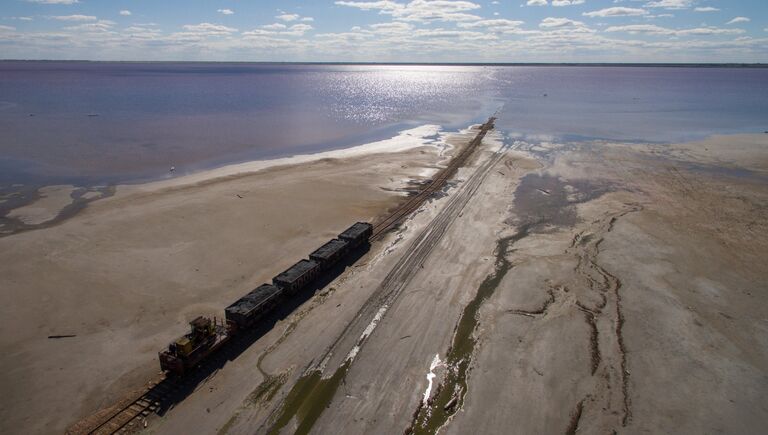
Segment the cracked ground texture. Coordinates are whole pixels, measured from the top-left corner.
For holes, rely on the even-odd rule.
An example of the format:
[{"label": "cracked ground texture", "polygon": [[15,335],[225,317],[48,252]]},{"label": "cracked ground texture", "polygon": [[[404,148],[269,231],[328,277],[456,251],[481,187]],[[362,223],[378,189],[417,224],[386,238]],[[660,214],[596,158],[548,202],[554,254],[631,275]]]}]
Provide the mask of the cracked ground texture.
[{"label": "cracked ground texture", "polygon": [[[627,146],[601,143],[546,151],[547,165],[531,191],[541,193],[534,211],[516,202],[510,209],[511,231],[534,218],[540,225],[514,244],[507,257],[513,266],[481,312],[477,330],[478,343],[463,408],[443,433],[760,433],[768,423],[768,310],[766,306],[768,274],[760,265],[768,256],[768,177],[768,161],[762,156],[749,162],[752,172],[726,176],[723,166],[733,169],[744,163],[728,157],[727,142],[707,144],[718,159],[693,158],[685,147]],[[547,212],[546,198],[557,195],[558,184],[567,195],[558,204],[576,214],[571,220]],[[503,412],[487,408],[491,403],[504,404]],[[514,195],[528,195],[520,186]]]},{"label": "cracked ground texture", "polygon": [[[275,328],[278,344],[269,336],[259,345],[270,350],[266,357],[255,351],[224,369],[155,426],[152,433],[193,433],[205,426],[228,434],[252,434],[271,424],[305,368],[321,364],[328,350],[407,252],[424,252],[394,299],[384,301],[387,308],[337,385],[330,376],[317,383],[339,387],[295,413],[317,417],[305,433],[363,433],[517,434],[762,433],[768,425],[768,268],[763,267],[768,253],[768,137],[729,137],[698,145],[617,144],[598,142],[566,145],[511,143],[500,160],[488,160],[500,146],[496,133],[484,149],[457,175],[457,185],[425,206],[336,283],[325,299],[313,298],[312,309]],[[465,205],[451,213],[451,224],[440,219],[480,167],[489,171]],[[257,403],[232,394],[234,382],[259,395],[263,372],[281,381]],[[431,228],[442,232],[433,249],[420,250],[420,235]],[[344,346],[330,353],[328,377],[349,354]],[[280,433],[296,433],[303,421],[292,417]],[[199,409],[218,407],[219,412],[200,413]]]}]

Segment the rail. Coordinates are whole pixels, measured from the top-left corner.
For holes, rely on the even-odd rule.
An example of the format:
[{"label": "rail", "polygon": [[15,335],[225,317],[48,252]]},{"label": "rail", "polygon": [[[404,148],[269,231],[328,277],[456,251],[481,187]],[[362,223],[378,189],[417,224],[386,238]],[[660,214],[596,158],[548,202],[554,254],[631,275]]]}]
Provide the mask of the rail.
[{"label": "rail", "polygon": [[[169,395],[173,395],[176,390],[183,387],[184,379],[163,375],[156,379],[135,398],[127,398],[107,410],[102,411],[75,424],[66,431],[67,435],[109,435],[119,433],[131,433],[142,429],[146,423],[145,418],[163,406]],[[435,193],[443,188],[446,183],[467,160],[481,143],[487,132],[493,129],[496,118],[492,116],[480,128],[477,134],[457,155],[452,158],[447,166],[438,172],[434,178],[415,195],[392,212],[374,225],[371,241],[377,239],[400,223],[402,219],[417,209]]]},{"label": "rail", "polygon": [[383,219],[375,224],[372,233],[371,240],[377,239],[401,222],[401,220],[416,210],[436,192],[442,189],[446,183],[465,162],[481,143],[487,132],[493,129],[496,118],[492,116],[488,120],[480,129],[476,136],[463,148],[461,152],[452,158],[447,166],[440,171],[425,187],[403,204]]},{"label": "rail", "polygon": [[153,382],[138,395],[138,397],[125,399],[110,408],[83,420],[65,430],[67,435],[107,435],[131,432],[143,428],[142,421],[152,413],[156,411],[164,398],[173,388],[171,378],[161,376]]}]

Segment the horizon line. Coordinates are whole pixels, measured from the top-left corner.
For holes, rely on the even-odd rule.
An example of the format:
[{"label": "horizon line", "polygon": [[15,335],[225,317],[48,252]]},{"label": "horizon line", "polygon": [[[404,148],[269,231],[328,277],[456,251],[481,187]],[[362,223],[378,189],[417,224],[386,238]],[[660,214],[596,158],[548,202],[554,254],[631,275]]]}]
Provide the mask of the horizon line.
[{"label": "horizon line", "polygon": [[614,62],[377,62],[355,61],[222,61],[200,60],[99,60],[77,59],[0,59],[0,62],[40,62],[50,63],[54,62],[69,63],[165,63],[188,64],[250,64],[273,65],[381,65],[424,66],[593,66],[656,67],[768,67],[768,63],[758,62],[751,63],[747,62]]}]

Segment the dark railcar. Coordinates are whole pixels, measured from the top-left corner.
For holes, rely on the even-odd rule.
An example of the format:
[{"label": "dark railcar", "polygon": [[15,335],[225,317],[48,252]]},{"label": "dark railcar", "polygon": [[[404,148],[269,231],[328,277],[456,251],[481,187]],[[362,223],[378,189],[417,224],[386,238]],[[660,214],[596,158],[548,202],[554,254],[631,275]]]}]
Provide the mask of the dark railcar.
[{"label": "dark railcar", "polygon": [[370,223],[362,222],[357,222],[339,235],[339,239],[345,240],[350,243],[350,249],[355,248],[365,243],[367,243],[372,234],[373,227]]},{"label": "dark railcar", "polygon": [[309,258],[319,264],[322,269],[328,269],[338,262],[342,257],[346,255],[349,249],[349,242],[344,240],[333,239],[322,246],[312,253],[310,254]]},{"label": "dark railcar", "polygon": [[273,285],[267,284],[263,284],[240,299],[225,309],[225,315],[227,320],[235,324],[239,329],[246,329],[252,326],[258,320],[270,311],[281,300],[282,290]]},{"label": "dark railcar", "polygon": [[310,255],[310,260],[301,260],[290,268],[273,278],[273,285],[265,284],[252,291],[225,309],[227,323],[220,323],[214,318],[198,317],[190,323],[191,328],[190,332],[179,338],[158,354],[162,370],[181,375],[198,364],[209,355],[224,345],[237,330],[250,328],[286,296],[293,295],[319,276],[324,270],[329,268],[354,249],[369,242],[373,228],[371,224],[363,222],[357,222],[339,235],[338,239],[334,239],[322,246]]},{"label": "dark railcar", "polygon": [[296,293],[306,285],[317,277],[321,269],[320,265],[316,261],[304,259],[300,261],[288,269],[273,278],[273,284],[284,290],[291,295]]}]

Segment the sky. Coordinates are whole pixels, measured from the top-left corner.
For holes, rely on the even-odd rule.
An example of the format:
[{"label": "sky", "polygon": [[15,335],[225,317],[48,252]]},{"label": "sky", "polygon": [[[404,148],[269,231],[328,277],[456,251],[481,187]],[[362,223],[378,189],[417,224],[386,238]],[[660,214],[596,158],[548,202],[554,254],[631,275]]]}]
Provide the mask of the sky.
[{"label": "sky", "polygon": [[407,62],[748,62],[768,62],[768,0],[381,0],[375,1],[303,0],[0,0],[0,59],[165,60],[210,61]]}]

